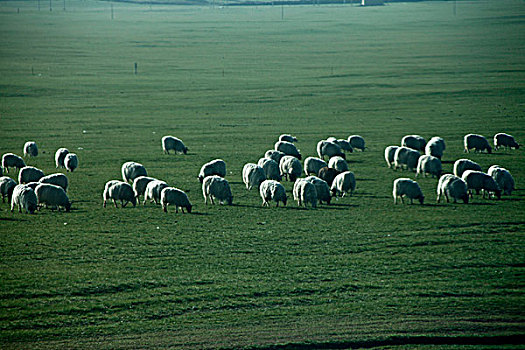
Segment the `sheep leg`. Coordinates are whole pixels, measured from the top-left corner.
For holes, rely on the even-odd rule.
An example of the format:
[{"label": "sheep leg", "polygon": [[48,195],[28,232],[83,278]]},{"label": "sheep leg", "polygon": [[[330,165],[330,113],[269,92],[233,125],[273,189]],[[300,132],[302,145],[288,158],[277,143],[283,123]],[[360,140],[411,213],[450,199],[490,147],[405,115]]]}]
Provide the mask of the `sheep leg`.
[{"label": "sheep leg", "polygon": [[214,201],[213,197],[214,196],[210,195],[210,200],[213,205],[215,204]]},{"label": "sheep leg", "polygon": [[[177,205],[175,206],[176,212],[177,214],[178,212],[178,206]],[[181,210],[182,210],[182,209],[181,208]]]},{"label": "sheep leg", "polygon": [[112,199],[113,202],[115,206],[115,208],[119,208],[118,207],[117,203],[115,199]]},{"label": "sheep leg", "polygon": [[167,213],[168,212],[167,209],[167,205],[163,205],[163,211]]},{"label": "sheep leg", "polygon": [[125,204],[123,200],[122,202],[122,208],[124,208],[128,203],[128,201],[125,202]]},{"label": "sheep leg", "polygon": [[103,203],[103,208],[107,207],[106,206],[106,200],[104,200]]}]

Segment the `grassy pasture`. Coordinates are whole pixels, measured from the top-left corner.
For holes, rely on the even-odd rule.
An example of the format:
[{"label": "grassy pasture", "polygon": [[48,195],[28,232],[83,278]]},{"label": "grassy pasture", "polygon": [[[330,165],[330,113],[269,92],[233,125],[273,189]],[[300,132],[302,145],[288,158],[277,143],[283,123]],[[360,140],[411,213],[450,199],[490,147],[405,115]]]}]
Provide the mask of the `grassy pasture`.
[{"label": "grassy pasture", "polygon": [[[472,204],[435,204],[437,179],[419,178],[427,205],[393,205],[391,190],[394,178],[415,175],[387,169],[382,150],[408,133],[443,137],[447,143],[444,167],[450,173],[453,161],[463,157],[462,136],[472,131],[489,137],[504,130],[525,144],[524,98],[524,2],[509,0],[458,2],[456,17],[449,2],[398,3],[374,9],[349,6],[293,7],[279,7],[220,8],[115,4],[113,21],[108,2],[68,1],[64,12],[56,1],[52,12],[42,0],[40,12],[35,1],[0,1],[0,153],[21,153],[25,140],[36,140],[42,153],[27,163],[54,173],[54,150],[65,146],[79,155],[80,169],[69,176],[74,210],[68,214],[43,210],[35,215],[12,214],[7,204],[0,205],[0,343],[2,348],[269,348],[284,344],[314,348],[439,345],[444,348],[484,346],[506,343],[519,348],[524,329],[524,286],[525,162],[524,149],[467,155],[485,168],[498,163],[513,172],[518,190],[498,201],[475,198]],[[365,137],[369,150],[349,155],[349,165],[357,178],[357,194],[316,210],[301,210],[291,199],[285,208],[263,208],[257,191],[247,192],[240,177],[243,164],[257,161],[284,132],[296,135],[303,157],[314,155],[317,141],[332,135],[343,138],[356,133]],[[195,211],[189,215],[164,213],[152,204],[138,208],[101,208],[104,182],[120,177],[120,165],[129,159],[143,163],[151,175],[187,191]],[[216,157],[226,160],[235,206],[204,206],[197,175],[202,164]],[[168,133],[182,138],[191,151],[186,156],[162,155],[159,138]],[[138,75],[133,74],[133,63],[138,62]]]}]

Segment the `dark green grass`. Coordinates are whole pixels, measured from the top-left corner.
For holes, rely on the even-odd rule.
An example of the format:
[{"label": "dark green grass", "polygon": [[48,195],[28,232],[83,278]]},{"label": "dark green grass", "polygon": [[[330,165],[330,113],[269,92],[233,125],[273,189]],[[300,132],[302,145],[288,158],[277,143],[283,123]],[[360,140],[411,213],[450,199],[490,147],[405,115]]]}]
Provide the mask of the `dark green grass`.
[{"label": "dark green grass", "polygon": [[[413,174],[388,170],[383,159],[383,147],[398,143],[404,134],[439,135],[447,141],[444,169],[450,173],[453,161],[462,157],[462,136],[473,131],[491,138],[496,132],[506,131],[525,144],[523,6],[519,1],[459,3],[455,17],[449,3],[392,4],[381,8],[327,7],[286,7],[283,21],[280,7],[226,8],[114,5],[115,20],[111,21],[109,3],[70,1],[65,12],[58,8],[38,11],[34,2],[0,2],[0,153],[21,153],[25,140],[36,140],[42,154],[27,162],[49,173],[55,172],[53,156],[57,148],[66,147],[80,156],[79,170],[71,174],[69,196],[75,201],[71,214],[43,210],[35,215],[11,214],[6,203],[0,210],[0,342],[3,348],[167,348],[271,347],[281,344],[316,347],[425,346],[468,347],[504,342],[520,347],[516,337],[523,334],[523,255],[525,158],[522,150],[466,155],[486,168],[495,163],[510,169],[516,180],[518,190],[498,201],[476,197],[471,205],[435,203],[436,178],[418,179],[426,197],[426,205],[393,205],[392,180]],[[349,155],[349,165],[357,178],[357,193],[314,210],[299,209],[291,200],[285,208],[262,208],[258,192],[245,190],[240,174],[243,164],[257,161],[282,132],[297,135],[303,156],[315,155],[316,142],[331,135],[343,138],[355,133],[366,137],[368,150]],[[120,165],[130,159],[144,164],[152,175],[186,191],[195,208],[192,214],[163,213],[159,206],[102,208],[102,191],[106,181],[120,178]],[[202,164],[217,157],[226,160],[235,206],[205,206],[197,176]],[[182,138],[190,150],[187,156],[161,154],[160,138],[168,133]],[[133,74],[133,63],[138,62],[138,75]]]}]

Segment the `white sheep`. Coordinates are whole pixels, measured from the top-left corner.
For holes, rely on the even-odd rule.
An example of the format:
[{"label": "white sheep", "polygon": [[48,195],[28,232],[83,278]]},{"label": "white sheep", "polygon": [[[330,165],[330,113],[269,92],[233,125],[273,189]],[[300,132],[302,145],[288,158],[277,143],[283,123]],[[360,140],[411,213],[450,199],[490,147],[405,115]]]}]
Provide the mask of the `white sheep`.
[{"label": "white sheep", "polygon": [[406,167],[406,169],[412,171],[416,171],[418,161],[420,156],[419,152],[411,148],[405,147],[399,147],[395,152],[394,157],[394,169]]},{"label": "white sheep", "polygon": [[123,182],[119,180],[111,180],[107,182],[106,182],[102,196],[103,198],[103,206],[105,209],[107,201],[111,199],[109,196],[109,191],[110,187],[114,185]]},{"label": "white sheep", "polygon": [[328,163],[328,167],[335,169],[339,172],[343,172],[349,170],[348,164],[346,160],[339,156],[335,156],[331,158],[330,159]]},{"label": "white sheep", "polygon": [[65,167],[64,162],[64,160],[67,154],[69,154],[69,150],[66,148],[60,148],[56,151],[55,156],[55,160],[56,168],[63,168]]},{"label": "white sheep", "polygon": [[494,165],[489,168],[487,174],[493,178],[496,182],[505,195],[511,195],[513,190],[515,189],[515,184],[514,179],[511,174],[507,169]]},{"label": "white sheep", "polygon": [[134,181],[134,179],[140,176],[148,176],[146,169],[142,164],[136,162],[130,161],[123,164],[121,169],[123,181],[128,183]]},{"label": "white sheep", "polygon": [[155,202],[155,204],[159,204],[160,203],[160,199],[161,193],[164,188],[168,187],[168,185],[165,181],[159,180],[154,180],[147,183],[144,195],[144,199],[143,204],[145,205],[148,199],[152,202]]},{"label": "white sheep", "polygon": [[318,200],[321,205],[323,201],[324,202],[329,205],[331,201],[331,193],[329,184],[324,180],[316,176],[309,176],[304,179],[305,180],[312,183],[316,187],[317,197]]},{"label": "white sheep", "polygon": [[451,197],[455,204],[459,198],[460,199],[467,205],[469,201],[468,190],[468,186],[464,180],[452,174],[445,174],[440,177],[437,188],[437,202],[439,203],[443,195],[448,203]]},{"label": "white sheep", "polygon": [[519,149],[520,146],[512,135],[504,133],[498,133],[494,135],[493,141],[494,145],[494,149],[496,150],[501,147],[508,148],[513,149],[511,148]]},{"label": "white sheep", "polygon": [[18,179],[18,183],[21,184],[25,184],[31,182],[38,182],[41,178],[45,176],[43,171],[35,167],[30,166],[26,166],[21,169],[19,173]]},{"label": "white sheep", "polygon": [[331,186],[335,178],[339,173],[339,171],[335,169],[327,167],[324,167],[320,169],[318,173],[318,177],[326,182],[330,186]]},{"label": "white sheep", "polygon": [[8,174],[10,166],[11,167],[13,167],[17,169],[20,169],[26,166],[26,165],[23,159],[17,155],[16,155],[12,153],[7,153],[2,156],[2,167]]},{"label": "white sheep", "polygon": [[36,142],[33,141],[29,141],[24,144],[23,153],[24,151],[24,156],[34,157],[38,156],[38,148]]},{"label": "white sheep", "polygon": [[394,157],[397,149],[401,147],[397,146],[394,146],[392,145],[386,147],[384,153],[385,161],[386,161],[389,168],[391,168],[394,164]]},{"label": "white sheep", "polygon": [[338,139],[334,141],[333,142],[340,146],[343,151],[351,153],[353,152],[353,148],[348,140],[342,139]]},{"label": "white sheep", "polygon": [[462,174],[467,170],[471,170],[482,171],[482,170],[481,166],[477,163],[468,159],[459,159],[457,160],[456,160],[453,166],[453,171],[454,175],[458,177],[462,177]]},{"label": "white sheep", "polygon": [[414,199],[419,200],[420,204],[424,204],[424,196],[417,182],[408,178],[399,178],[393,181],[393,190],[394,204],[397,204],[397,198],[399,197],[404,204],[403,197],[405,196],[410,199],[411,205]]},{"label": "white sheep", "polygon": [[359,149],[362,151],[364,151],[366,147],[365,146],[365,141],[363,137],[359,135],[352,135],[348,137],[348,142],[350,143],[351,147],[355,149]]},{"label": "white sheep", "polygon": [[64,161],[64,165],[66,169],[68,172],[72,172],[76,169],[78,168],[78,162],[79,164],[78,157],[75,153],[69,153],[65,156]]},{"label": "white sheep", "polygon": [[180,139],[173,136],[166,136],[162,137],[162,146],[164,153],[169,154],[169,151],[172,150],[176,153],[180,153],[187,154],[188,149]]},{"label": "white sheep", "polygon": [[273,160],[278,164],[279,164],[281,158],[286,155],[282,152],[278,151],[272,149],[265,152],[264,158],[272,159]]},{"label": "white sheep", "polygon": [[68,197],[66,193],[62,187],[48,183],[41,183],[36,187],[34,191],[37,198],[38,204],[47,206],[52,208],[52,210],[56,208],[56,209],[60,210],[60,206],[64,208],[66,212],[69,212],[71,208],[71,202]]},{"label": "white sheep", "polygon": [[243,166],[242,175],[243,181],[249,191],[254,187],[258,189],[261,183],[266,180],[266,176],[263,168],[253,163],[248,163]]},{"label": "white sheep", "polygon": [[318,142],[317,147],[317,152],[320,159],[324,159],[324,156],[328,156],[328,158],[330,158],[336,156],[340,156],[346,160],[346,156],[343,151],[339,145],[331,141],[323,140],[322,140]]},{"label": "white sheep", "polygon": [[293,182],[302,175],[302,167],[300,161],[296,157],[287,155],[281,158],[279,166],[281,176],[284,176],[288,180]]},{"label": "white sheep", "polygon": [[151,177],[145,176],[139,176],[139,177],[134,178],[132,187],[136,198],[137,199],[137,203],[141,203],[139,201],[139,197],[144,194],[148,183],[157,179]]},{"label": "white sheep", "polygon": [[446,146],[444,140],[440,137],[435,136],[431,138],[428,142],[425,147],[425,153],[426,155],[430,155],[438,158],[441,159],[446,148]]},{"label": "white sheep", "polygon": [[187,194],[183,191],[179,189],[171,187],[167,187],[162,190],[161,195],[160,201],[163,208],[164,212],[167,212],[168,205],[174,205],[177,213],[179,207],[184,214],[184,208],[186,208],[187,212],[191,214],[192,206],[189,200]]},{"label": "white sheep", "polygon": [[501,196],[501,190],[499,186],[493,178],[487,174],[480,171],[471,170],[467,170],[463,173],[462,178],[467,184],[471,199],[473,197],[472,190],[475,190],[478,195],[481,189],[483,192],[483,198],[485,198],[485,194],[488,194],[489,199],[493,194],[499,199]]},{"label": "white sheep", "polygon": [[468,153],[471,149],[474,149],[474,151],[480,151],[478,152],[487,151],[488,154],[492,153],[492,149],[488,141],[484,136],[476,134],[468,134],[464,136],[464,152]]},{"label": "white sheep", "polygon": [[136,199],[131,185],[125,182],[112,180],[106,183],[106,187],[103,195],[104,199],[103,207],[106,207],[106,201],[110,199],[112,200],[116,208],[118,209],[117,200],[120,200],[122,209],[129,203],[133,203],[132,204],[135,208],[136,204]]},{"label": "white sheep", "polygon": [[1,177],[0,178],[0,193],[2,197],[2,202],[5,202],[5,198],[7,197],[8,203],[11,203],[11,199],[13,191],[16,185],[17,185],[15,181],[9,177],[5,176]]},{"label": "white sheep", "polygon": [[436,157],[429,155],[423,155],[419,157],[417,167],[416,177],[420,175],[426,176],[426,174],[430,174],[432,177],[436,176],[437,177],[441,176],[442,170],[442,164],[440,159]]},{"label": "white sheep", "polygon": [[354,173],[350,171],[346,171],[337,175],[334,180],[331,186],[331,190],[332,196],[339,196],[343,197],[348,192],[352,195],[355,189],[356,185],[356,181]]},{"label": "white sheep", "polygon": [[264,180],[259,189],[260,194],[263,201],[262,206],[270,206],[270,201],[275,201],[278,208],[280,201],[286,206],[287,200],[286,192],[283,185],[278,182],[274,180]]},{"label": "white sheep", "polygon": [[277,151],[279,151],[289,156],[293,156],[300,160],[301,160],[301,156],[300,152],[294,144],[290,142],[284,141],[279,141],[275,143],[274,148]]},{"label": "white sheep", "polygon": [[34,190],[26,185],[20,184],[15,186],[12,193],[11,202],[11,212],[13,212],[16,206],[21,213],[23,208],[27,214],[28,213],[33,214],[36,210],[38,206],[37,198]]},{"label": "white sheep", "polygon": [[230,186],[227,180],[217,175],[212,175],[204,178],[202,185],[202,188],[205,204],[207,204],[207,199],[209,199],[213,205],[214,203],[214,198],[218,200],[222,205],[225,201],[228,205],[232,205],[233,201],[233,197]]},{"label": "white sheep", "polygon": [[208,176],[216,175],[224,178],[226,175],[226,163],[221,159],[216,159],[206,163],[202,166],[198,177],[200,182],[203,183],[203,180]]},{"label": "white sheep", "polygon": [[271,180],[281,181],[282,177],[280,173],[279,164],[275,161],[273,159],[267,158],[260,158],[257,164],[259,166],[263,168],[265,175],[266,179],[273,179]]},{"label": "white sheep", "polygon": [[323,160],[319,158],[315,157],[307,157],[304,162],[304,173],[307,175],[318,175],[320,169],[324,167],[328,167],[328,164]]},{"label": "white sheep", "polygon": [[279,141],[284,141],[293,143],[298,141],[297,138],[291,135],[287,134],[283,134],[279,136]]},{"label": "white sheep", "polygon": [[424,138],[418,135],[406,135],[402,138],[401,142],[401,146],[410,148],[419,151],[425,151],[426,141]]},{"label": "white sheep", "polygon": [[59,186],[62,187],[67,193],[68,185],[68,180],[67,176],[61,173],[54,173],[56,174],[51,174],[43,177],[39,179],[40,184],[41,183],[47,183]]},{"label": "white sheep", "polygon": [[34,190],[35,190],[37,186],[41,184],[41,182],[28,182],[30,183],[26,183],[25,186],[32,188]]},{"label": "white sheep", "polygon": [[316,188],[314,184],[304,179],[298,179],[294,184],[293,191],[293,195],[294,199],[298,204],[299,206],[303,205],[307,208],[307,203],[311,204],[312,208],[316,208],[318,199],[317,196],[317,192]]}]

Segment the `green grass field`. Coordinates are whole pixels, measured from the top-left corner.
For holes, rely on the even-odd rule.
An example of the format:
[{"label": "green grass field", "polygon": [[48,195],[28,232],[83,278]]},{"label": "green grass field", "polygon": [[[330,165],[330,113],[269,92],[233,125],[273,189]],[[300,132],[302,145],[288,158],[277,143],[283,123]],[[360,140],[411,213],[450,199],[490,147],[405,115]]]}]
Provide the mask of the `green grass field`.
[{"label": "green grass field", "polygon": [[[41,154],[27,163],[53,174],[55,150],[63,146],[79,155],[80,168],[69,176],[73,209],[69,214],[43,209],[35,215],[11,213],[7,202],[0,205],[0,348],[253,348],[257,349],[375,347],[505,348],[525,346],[524,247],[525,215],[525,155],[523,149],[486,154],[462,153],[462,137],[468,133],[479,133],[490,139],[496,132],[508,132],[525,145],[525,40],[525,4],[519,0],[458,2],[455,17],[451,2],[398,3],[376,8],[345,6],[241,7],[221,8],[114,4],[113,21],[109,2],[67,0],[65,12],[61,1],[41,2],[40,12],[35,1],[0,2],[0,153],[13,152],[21,155],[25,141],[35,140]],[[350,169],[357,175],[357,193],[313,210],[300,209],[290,198],[287,207],[262,208],[258,192],[246,190],[240,176],[244,163],[257,161],[282,133],[296,134],[303,158],[315,154],[315,143],[329,136],[344,138],[356,133],[366,138],[368,150],[348,155]],[[471,204],[435,204],[437,179],[418,178],[426,198],[426,205],[393,205],[392,180],[414,174],[389,170],[383,158],[384,147],[399,143],[405,133],[445,138],[444,170],[451,173],[453,161],[467,156],[486,169],[496,163],[512,171],[518,190],[498,201],[476,197]],[[194,206],[193,214],[164,213],[159,206],[102,208],[102,191],[107,180],[120,179],[120,165],[130,159],[144,164],[150,174],[186,191]],[[201,165],[214,158],[225,159],[234,197],[234,206],[205,206],[197,176]],[[188,155],[163,155],[159,139],[168,133],[181,138],[190,149]],[[291,182],[284,183],[291,198]]]}]

